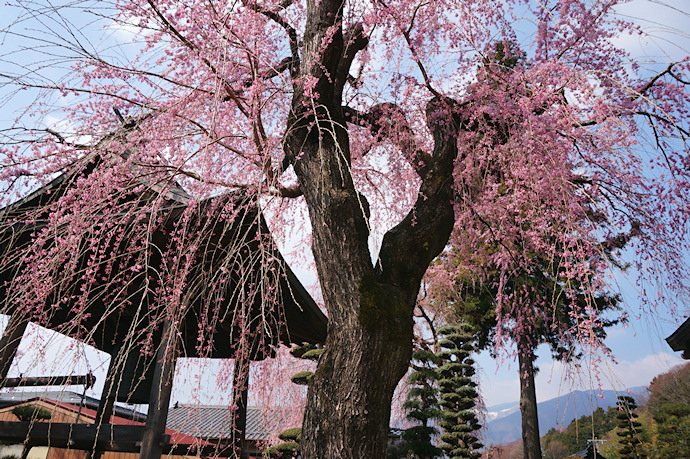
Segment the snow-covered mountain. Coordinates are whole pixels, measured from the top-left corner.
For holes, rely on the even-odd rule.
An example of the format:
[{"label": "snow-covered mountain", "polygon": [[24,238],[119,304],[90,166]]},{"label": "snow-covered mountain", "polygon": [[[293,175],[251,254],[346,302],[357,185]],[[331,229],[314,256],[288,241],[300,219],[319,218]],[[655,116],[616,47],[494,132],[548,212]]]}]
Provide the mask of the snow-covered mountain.
[{"label": "snow-covered mountain", "polygon": [[[625,395],[629,391],[618,391],[608,390],[603,392],[591,391],[574,391],[550,400],[538,403],[538,411],[540,434],[544,435],[550,429],[556,427],[566,427],[572,420],[592,413],[598,407],[605,409],[616,404],[617,395]],[[521,438],[521,417],[519,407],[519,402],[515,402],[487,407],[486,420],[483,442],[485,446],[492,444],[505,444]],[[628,390],[634,394],[645,389],[642,387],[635,387]]]}]

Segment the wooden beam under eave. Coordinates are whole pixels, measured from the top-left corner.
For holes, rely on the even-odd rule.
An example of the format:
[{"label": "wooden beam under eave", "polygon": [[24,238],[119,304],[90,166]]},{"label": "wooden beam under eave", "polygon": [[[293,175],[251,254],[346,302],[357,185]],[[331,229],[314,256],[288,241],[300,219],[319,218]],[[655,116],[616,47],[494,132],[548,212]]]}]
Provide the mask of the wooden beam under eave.
[{"label": "wooden beam under eave", "polygon": [[15,356],[23,335],[29,322],[26,318],[25,314],[17,310],[11,315],[0,340],[0,387],[4,386],[3,382],[7,377],[8,372]]},{"label": "wooden beam under eave", "polygon": [[[118,368],[116,364],[117,350],[112,354],[99,404],[93,425],[110,427],[110,422],[114,409],[116,398],[116,392],[115,383],[118,379]],[[87,459],[100,459],[104,450],[94,443],[94,447],[87,453]]]},{"label": "wooden beam under eave", "polygon": [[163,327],[162,340],[157,353],[157,357],[150,395],[146,426],[146,430],[142,440],[139,459],[160,459],[166,442],[164,438],[172,388],[177,350],[179,339],[177,331],[171,324],[170,320],[166,320]]},{"label": "wooden beam under eave", "polygon": [[99,448],[108,451],[131,452],[137,452],[144,433],[145,426],[119,425],[107,425],[63,423],[24,421],[0,421],[0,440],[19,443],[25,442],[30,446],[46,446],[75,449],[91,449],[95,442]]}]

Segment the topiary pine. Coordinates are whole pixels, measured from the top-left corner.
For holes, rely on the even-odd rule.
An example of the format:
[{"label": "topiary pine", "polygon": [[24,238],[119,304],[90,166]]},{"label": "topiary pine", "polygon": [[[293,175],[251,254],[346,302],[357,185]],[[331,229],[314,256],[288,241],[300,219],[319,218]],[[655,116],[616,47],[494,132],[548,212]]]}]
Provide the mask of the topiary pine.
[{"label": "topiary pine", "polygon": [[308,371],[303,371],[297,373],[291,377],[291,381],[296,384],[301,385],[308,385],[312,378],[314,374],[314,372]]},{"label": "topiary pine", "polygon": [[21,405],[13,408],[12,412],[20,421],[43,420],[47,419],[51,419],[52,415],[50,411],[42,407],[34,405]]},{"label": "topiary pine", "polygon": [[646,457],[641,450],[642,441],[640,437],[642,424],[635,420],[637,416],[635,412],[637,406],[633,397],[627,396],[618,396],[617,401],[619,412],[617,416],[618,422],[618,434],[622,447],[619,453],[621,459],[636,459]]},{"label": "topiary pine", "polygon": [[[324,350],[315,346],[315,345],[306,343],[308,344],[295,345],[290,351],[291,355],[297,358],[310,360],[317,362]],[[300,385],[308,385],[315,373],[311,371],[301,371],[293,376],[291,379],[293,383]]]},{"label": "topiary pine", "polygon": [[[280,458],[295,458],[299,457],[301,436],[301,427],[296,427],[285,430],[279,434],[279,438],[285,442],[266,449],[264,452],[264,456]],[[290,350],[290,354],[297,358],[317,362],[324,350],[312,344],[306,344],[296,345]],[[310,371],[301,371],[291,377],[292,382],[299,385],[308,385],[313,377],[314,372]]]},{"label": "topiary pine", "polygon": [[408,377],[408,382],[411,386],[404,406],[407,412],[407,419],[420,424],[403,431],[402,438],[405,443],[402,449],[413,457],[421,459],[432,459],[442,455],[442,450],[436,446],[432,444],[432,437],[438,433],[437,429],[432,425],[433,421],[440,418],[440,413],[438,401],[438,389],[436,385],[437,375],[437,369],[441,361],[435,354],[427,350],[419,349],[413,353],[413,361],[411,365],[415,371]]},{"label": "topiary pine", "polygon": [[473,337],[473,327],[465,323],[452,326],[444,326],[437,331],[443,338],[439,343],[441,350],[436,355],[443,362],[438,371],[438,384],[440,391],[441,420],[439,424],[444,432],[441,436],[442,443],[441,447],[450,459],[477,459],[481,454],[475,451],[482,447],[474,434],[480,427],[476,414],[472,410],[476,405],[477,394],[476,385],[472,378],[475,372],[474,363],[469,354],[475,349],[472,343]]},{"label": "topiary pine", "polygon": [[264,456],[275,458],[296,458],[299,456],[300,448],[300,444],[296,442],[292,441],[288,441],[268,448],[264,451]]}]

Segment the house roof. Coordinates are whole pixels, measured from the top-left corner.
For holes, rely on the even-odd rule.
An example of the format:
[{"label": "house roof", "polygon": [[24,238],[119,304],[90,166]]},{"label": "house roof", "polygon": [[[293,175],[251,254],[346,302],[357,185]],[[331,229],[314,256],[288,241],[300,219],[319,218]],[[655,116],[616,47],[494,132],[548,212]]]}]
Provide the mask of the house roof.
[{"label": "house roof", "polygon": [[[11,405],[33,399],[45,399],[66,404],[79,406],[82,402],[82,395],[76,393],[71,391],[63,390],[42,391],[40,390],[16,390],[9,392],[0,392],[0,406],[4,406]],[[118,417],[141,422],[145,422],[146,418],[146,414],[123,406],[114,405],[114,415]],[[100,402],[98,399],[84,395],[83,400],[83,406],[97,411]]]},{"label": "house roof", "polygon": [[[177,404],[169,409],[167,423],[167,428],[172,431],[185,436],[204,439],[233,439],[232,418],[231,407],[216,405]],[[0,407],[12,406],[34,400],[44,400],[60,407],[76,412],[82,400],[82,395],[69,391],[15,391],[11,392],[0,392]],[[245,439],[250,440],[266,440],[278,428],[279,420],[272,418],[266,419],[263,408],[257,407],[248,407],[246,418],[246,428]],[[132,409],[116,405],[114,406],[113,424],[140,425],[146,423],[146,415]],[[85,396],[81,415],[94,420],[99,401],[92,397]],[[191,444],[191,440],[182,443]]]},{"label": "house roof", "polygon": [[[232,418],[233,411],[227,406],[177,405],[169,409],[167,427],[201,438],[216,439],[233,439]],[[277,427],[277,420],[267,420],[276,424],[272,428],[265,420],[261,408],[255,407],[247,407],[245,438],[249,440],[264,440],[269,438],[272,432]]]},{"label": "house roof", "polygon": [[[195,250],[188,272],[175,266],[170,271],[187,272],[186,308],[180,308],[178,324],[182,357],[234,358],[240,336],[252,335],[251,359],[263,359],[279,343],[325,343],[329,321],[286,263],[270,237],[268,228],[256,200],[242,191],[236,190],[195,203],[193,212],[188,213],[188,196],[173,180],[164,190],[155,184],[136,195],[123,197],[123,202],[144,206],[140,214],[143,221],[153,220],[147,206],[153,195],[163,196],[163,204],[157,208],[156,221],[146,243],[148,269],[142,269],[125,255],[131,251],[127,241],[108,241],[99,252],[107,253],[107,262],[93,262],[87,249],[76,257],[79,266],[94,266],[99,274],[86,279],[77,274],[63,278],[64,287],[45,301],[51,307],[37,313],[38,324],[77,339],[89,336],[87,343],[118,358],[118,371],[124,375],[117,389],[117,400],[133,403],[147,403],[156,353],[145,352],[146,343],[131,342],[129,338],[161,342],[161,313],[139,313],[160,308],[164,282],[160,272],[165,272],[163,256],[177,231],[194,235]],[[25,266],[21,253],[50,222],[48,208],[76,185],[79,179],[93,173],[104,162],[96,154],[78,162],[78,167],[55,178],[52,182],[21,200],[0,210],[0,313],[11,314],[20,306],[9,300],[8,285]],[[55,227],[45,244],[56,244],[67,225]],[[132,229],[135,219],[127,212],[116,228]],[[276,284],[265,288],[267,273],[281,273],[285,275],[276,275]],[[220,272],[229,272],[228,276],[221,276],[212,289],[208,283]],[[75,309],[69,299],[77,296],[85,307]],[[229,208],[233,208],[233,217],[221,217]]]},{"label": "house roof", "polygon": [[[160,227],[149,236],[149,265],[156,268],[150,273],[143,272],[128,281],[127,301],[134,306],[156,301],[146,295],[157,288],[158,266],[177,225],[196,225],[204,228],[204,234],[194,240],[203,255],[194,263],[188,278],[199,279],[187,286],[190,293],[190,307],[181,327],[186,357],[196,357],[199,352],[199,330],[204,329],[199,323],[206,315],[197,311],[218,300],[220,296],[205,294],[209,273],[222,271],[242,263],[242,271],[232,275],[223,285],[229,292],[223,300],[223,308],[232,311],[244,295],[236,293],[250,284],[279,265],[286,275],[278,278],[279,290],[278,302],[282,303],[284,316],[263,304],[263,297],[256,298],[252,311],[257,317],[276,316],[267,318],[266,325],[273,329],[266,334],[287,343],[325,343],[327,328],[327,319],[286,263],[276,247],[267,247],[258,237],[270,233],[255,199],[239,189],[192,204],[197,211],[187,214],[190,198],[173,179],[163,189],[161,184],[145,184],[144,191],[122,199],[140,207],[143,220],[149,219],[148,206],[157,194],[163,197],[164,205],[156,207]],[[104,162],[98,154],[82,158],[74,167],[23,199],[0,210],[0,255],[10,258],[29,245],[38,232],[49,224],[49,209],[84,177],[94,173]],[[78,320],[82,329],[93,330],[91,344],[104,351],[112,354],[114,346],[122,342],[122,323],[136,314],[124,307],[115,315],[102,301],[107,298],[107,279],[100,279],[87,290],[94,291],[87,314],[80,313]],[[220,321],[215,332],[220,342],[201,357],[231,358],[234,354],[231,324]],[[40,324],[59,332],[74,319],[70,304],[51,309],[48,321]],[[21,269],[21,258],[0,268],[0,298],[7,296],[3,285]],[[107,268],[112,279],[122,272],[128,273],[134,268],[125,262]],[[118,253],[129,250],[126,246],[112,245],[107,249]],[[142,329],[158,328],[159,324],[150,324],[140,320]],[[220,218],[220,214],[227,212],[227,204],[232,207],[232,217]],[[83,266],[90,265],[89,253],[84,253]],[[130,224],[132,218],[124,218],[117,227]],[[74,278],[75,292],[84,280]],[[256,256],[261,251],[271,251],[271,256]],[[220,312],[227,316],[231,322],[236,314]],[[59,297],[47,300],[61,303]],[[133,178],[140,185],[143,178]]]},{"label": "house roof", "polygon": [[[39,403],[44,405],[50,405],[75,413],[79,413],[80,418],[86,418],[94,422],[96,418],[96,410],[69,403],[62,402],[45,398],[31,398],[6,405],[5,408],[28,403]],[[189,435],[171,428],[167,427],[164,433],[170,436],[170,443],[176,445],[194,445],[196,446],[209,445],[209,443],[196,436]],[[128,425],[143,426],[146,422],[140,422],[114,415],[110,418],[110,424],[117,425]]]},{"label": "house roof", "polygon": [[682,357],[687,360],[690,360],[690,317],[685,320],[685,322],[672,334],[666,340],[670,347],[675,351],[683,351]]}]

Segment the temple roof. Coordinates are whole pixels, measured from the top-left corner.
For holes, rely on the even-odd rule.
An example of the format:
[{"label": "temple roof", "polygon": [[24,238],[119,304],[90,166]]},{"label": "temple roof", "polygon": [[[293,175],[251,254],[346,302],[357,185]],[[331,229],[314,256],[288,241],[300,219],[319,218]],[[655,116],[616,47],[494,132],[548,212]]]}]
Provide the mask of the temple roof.
[{"label": "temple roof", "polygon": [[683,351],[682,357],[687,360],[690,360],[690,318],[688,318],[673,334],[666,338],[666,340],[670,347],[675,351]]},{"label": "temple roof", "polygon": [[[199,252],[188,276],[192,280],[186,285],[187,309],[180,317],[181,357],[233,358],[239,334],[249,332],[253,340],[252,359],[262,359],[270,352],[270,345],[297,343],[325,343],[327,331],[327,319],[287,264],[276,247],[255,198],[240,189],[201,201],[193,201],[179,185],[169,182],[165,185],[135,186],[138,194],[126,197],[143,206],[138,218],[144,221],[152,220],[149,194],[164,204],[157,207],[156,226],[149,236],[149,268],[127,278],[128,283],[120,295],[127,297],[115,309],[109,299],[115,296],[108,277],[88,284],[87,307],[76,313],[69,302],[70,294],[76,297],[79,293],[60,292],[64,296],[48,298],[44,315],[30,319],[43,326],[83,341],[114,356],[131,336],[132,328],[139,334],[153,333],[154,341],[161,328],[152,311],[161,306],[154,292],[161,289],[159,271],[167,269],[162,253],[170,249],[172,236],[186,225],[204,229],[195,239]],[[101,166],[100,157],[94,155],[79,161],[75,169],[67,171],[28,196],[0,210],[0,260],[0,308],[0,313],[12,314],[19,306],[10,299],[11,282],[23,268],[22,259],[16,255],[31,245],[37,235],[51,224],[49,207],[73,189],[78,189],[79,181]],[[128,262],[117,262],[128,249],[126,241],[108,246],[114,261],[108,276],[117,276],[135,268]],[[229,268],[238,270],[227,277],[221,287],[210,287],[215,273]],[[80,277],[67,282],[73,292],[86,288]],[[216,215],[228,207],[234,209],[232,218],[222,218]],[[77,262],[86,267],[90,263],[87,249]],[[249,326],[237,326],[238,317],[244,317]],[[79,326],[68,329],[64,325],[77,321]],[[135,367],[143,364],[135,351]],[[268,275],[273,276],[274,287],[265,280]],[[51,228],[51,232],[59,232],[67,228]],[[207,312],[214,307],[215,316]],[[131,363],[128,355],[125,367]],[[138,315],[143,307],[145,315]]]}]

